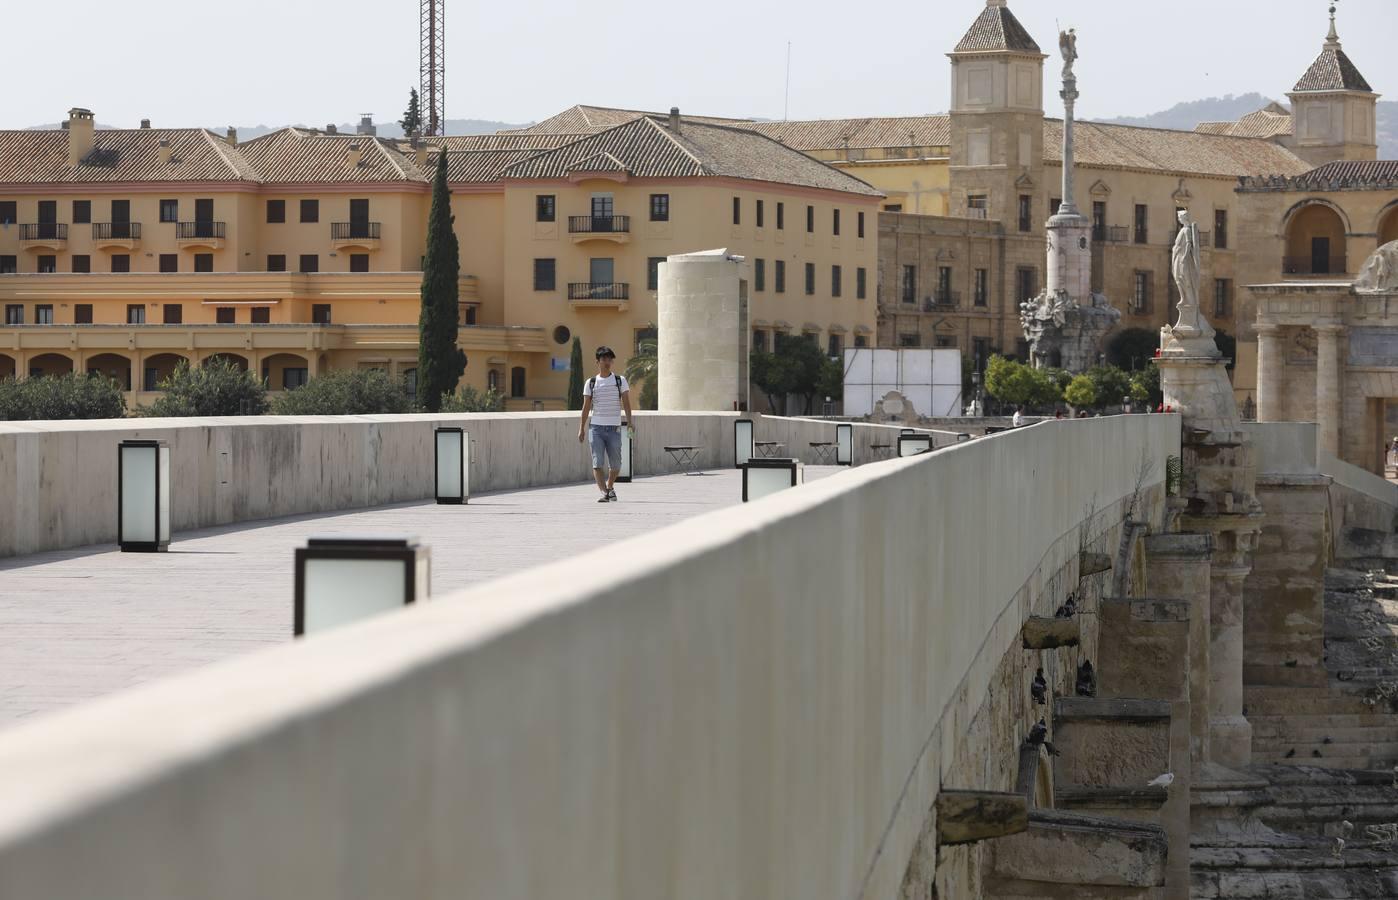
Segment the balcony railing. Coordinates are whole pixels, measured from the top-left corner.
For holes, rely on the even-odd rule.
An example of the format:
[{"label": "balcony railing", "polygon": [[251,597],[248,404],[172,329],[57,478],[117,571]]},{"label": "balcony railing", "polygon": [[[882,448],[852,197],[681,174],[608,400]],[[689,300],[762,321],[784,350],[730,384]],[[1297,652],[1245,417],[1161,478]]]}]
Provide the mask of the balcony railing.
[{"label": "balcony railing", "polygon": [[92,236],[94,240],[136,240],[141,238],[141,223],[127,222],[92,223]]},{"label": "balcony railing", "polygon": [[629,300],[629,283],[600,283],[590,282],[588,283],[568,283],[568,300]]},{"label": "balcony railing", "polygon": [[570,216],[568,222],[570,234],[620,234],[629,233],[629,227],[630,217],[623,215],[614,215],[610,216]]},{"label": "balcony railing", "polygon": [[179,240],[211,239],[224,239],[226,232],[226,223],[221,221],[196,221],[192,222],[177,222],[176,237]]},{"label": "balcony railing", "polygon": [[381,236],[381,222],[338,222],[331,225],[332,240],[340,241],[361,239],[378,240]]},{"label": "balcony railing", "polygon": [[984,207],[968,207],[967,212],[967,218],[978,219],[984,220],[988,218],[988,209]]},{"label": "balcony railing", "polygon": [[939,290],[933,296],[925,298],[924,310],[930,312],[960,308],[960,293],[956,291],[944,290]]},{"label": "balcony railing", "polygon": [[68,237],[68,225],[61,223],[31,223],[29,224],[21,224],[19,235],[21,241],[59,240],[66,241]]},{"label": "balcony railing", "polygon": [[1347,274],[1347,256],[1327,257],[1319,257],[1305,256],[1303,257],[1283,257],[1283,270],[1285,275],[1299,275],[1303,276],[1320,275],[1334,275],[1338,276]]},{"label": "balcony railing", "polygon": [[1107,233],[1107,241],[1115,243],[1124,243],[1129,241],[1130,237],[1130,229],[1125,226],[1109,226]]}]

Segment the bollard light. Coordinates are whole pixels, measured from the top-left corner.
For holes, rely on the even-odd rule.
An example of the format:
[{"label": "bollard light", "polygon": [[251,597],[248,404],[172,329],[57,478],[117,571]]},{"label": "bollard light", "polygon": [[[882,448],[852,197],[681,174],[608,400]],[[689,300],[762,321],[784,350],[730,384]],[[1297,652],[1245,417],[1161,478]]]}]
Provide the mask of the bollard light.
[{"label": "bollard light", "polygon": [[306,547],[295,550],[294,635],[301,636],[320,632],[426,599],[430,592],[430,551],[413,537],[382,535],[324,535],[310,537]]},{"label": "bollard light", "polygon": [[743,468],[743,502],[751,502],[780,491],[795,487],[803,483],[804,477],[804,466],[799,460],[778,458],[751,459]]},{"label": "bollard light", "polygon": [[436,501],[439,505],[452,504],[458,505],[468,503],[469,494],[470,438],[461,427],[440,427],[434,431],[434,460],[436,487]]},{"label": "bollard light", "polygon": [[631,483],[633,479],[633,452],[631,431],[629,422],[622,422],[620,434],[621,454],[621,465],[616,482],[621,483]]},{"label": "bollard light", "polygon": [[167,442],[159,440],[127,440],[120,443],[118,453],[118,541],[121,552],[165,552],[170,542],[170,452]]},{"label": "bollard light", "polygon": [[734,447],[735,467],[741,468],[754,457],[754,422],[749,419],[737,419],[734,424]]},{"label": "bollard light", "polygon": [[853,425],[848,423],[838,424],[836,431],[836,460],[838,466],[853,466]]},{"label": "bollard light", "polygon": [[907,457],[929,452],[934,448],[931,434],[900,434],[898,446],[899,457]]}]

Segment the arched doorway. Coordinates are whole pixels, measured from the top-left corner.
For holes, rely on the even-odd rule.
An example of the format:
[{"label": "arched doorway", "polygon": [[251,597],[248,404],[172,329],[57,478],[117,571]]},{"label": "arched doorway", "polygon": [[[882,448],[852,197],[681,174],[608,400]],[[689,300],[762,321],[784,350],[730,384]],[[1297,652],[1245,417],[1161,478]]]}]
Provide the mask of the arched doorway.
[{"label": "arched doorway", "polygon": [[1381,215],[1378,228],[1379,244],[1381,246],[1398,240],[1398,202],[1395,202]]},{"label": "arched doorway", "polygon": [[201,365],[205,365],[214,360],[219,359],[225,360],[241,371],[247,371],[249,367],[248,359],[238,354],[223,352],[212,354],[204,359]]},{"label": "arched doorway", "polygon": [[86,370],[89,375],[99,375],[113,379],[119,383],[124,391],[132,391],[132,379],[131,362],[127,357],[113,353],[102,353],[89,358],[86,362]]},{"label": "arched doorway", "polygon": [[181,355],[170,353],[160,353],[146,358],[143,363],[141,390],[148,392],[160,390],[160,384],[170,378],[181,363],[188,363],[187,359]]},{"label": "arched doorway", "polygon": [[47,377],[67,374],[73,372],[73,361],[65,355],[54,353],[46,353],[32,358],[29,362],[28,377]]},{"label": "arched doorway", "polygon": [[16,364],[14,358],[0,353],[0,379],[15,377],[16,371]]},{"label": "arched doorway", "polygon": [[306,358],[296,354],[278,353],[263,359],[261,376],[268,389],[273,391],[290,390],[303,386],[309,379],[309,367]]},{"label": "arched doorway", "polygon": [[1315,202],[1304,206],[1294,212],[1286,227],[1286,254],[1283,271],[1288,275],[1313,276],[1345,275],[1348,267],[1346,251],[1346,225],[1343,218],[1335,208],[1327,204]]},{"label": "arched doorway", "polygon": [[510,396],[513,398],[523,398],[527,396],[527,390],[526,369],[523,367],[512,367],[510,377]]}]

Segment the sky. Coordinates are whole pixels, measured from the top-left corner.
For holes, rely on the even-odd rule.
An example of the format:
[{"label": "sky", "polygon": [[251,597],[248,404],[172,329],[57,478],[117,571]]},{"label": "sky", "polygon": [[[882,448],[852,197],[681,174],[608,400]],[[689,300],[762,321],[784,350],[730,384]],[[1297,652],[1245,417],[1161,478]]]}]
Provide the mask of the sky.
[{"label": "sky", "polygon": [[[447,0],[447,117],[533,122],[577,103],[743,117],[784,118],[816,118],[935,113],[948,109],[948,53],[983,8],[983,0],[709,0],[701,6],[658,0],[474,2]],[[145,117],[158,126],[309,125],[354,121],[366,111],[382,122],[400,118],[418,74],[418,0],[241,0],[237,3],[65,0],[59,32],[48,4],[6,3],[7,70],[25,76],[10,81],[0,108],[0,127],[19,128],[60,121],[72,106],[90,107],[105,126],[134,127]],[[1056,64],[1058,26],[1078,31],[1079,116],[1088,118],[1149,114],[1183,101],[1256,91],[1280,100],[1319,53],[1328,25],[1325,0],[1011,0],[1010,7]],[[1398,101],[1398,23],[1393,0],[1339,0],[1339,30],[1346,51],[1376,90]],[[1060,115],[1061,101],[1046,83],[1045,109]],[[785,75],[788,40],[791,44],[789,100]]]}]

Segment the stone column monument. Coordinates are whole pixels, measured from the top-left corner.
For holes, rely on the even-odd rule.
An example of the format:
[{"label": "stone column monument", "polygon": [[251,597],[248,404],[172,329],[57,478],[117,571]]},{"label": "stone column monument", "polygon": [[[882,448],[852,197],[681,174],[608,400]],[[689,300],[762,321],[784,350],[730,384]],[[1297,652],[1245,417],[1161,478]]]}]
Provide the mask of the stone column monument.
[{"label": "stone column monument", "polygon": [[745,258],[720,250],[672,255],[659,266],[657,339],[658,407],[660,411],[730,411],[749,408],[748,344],[750,332]]}]

